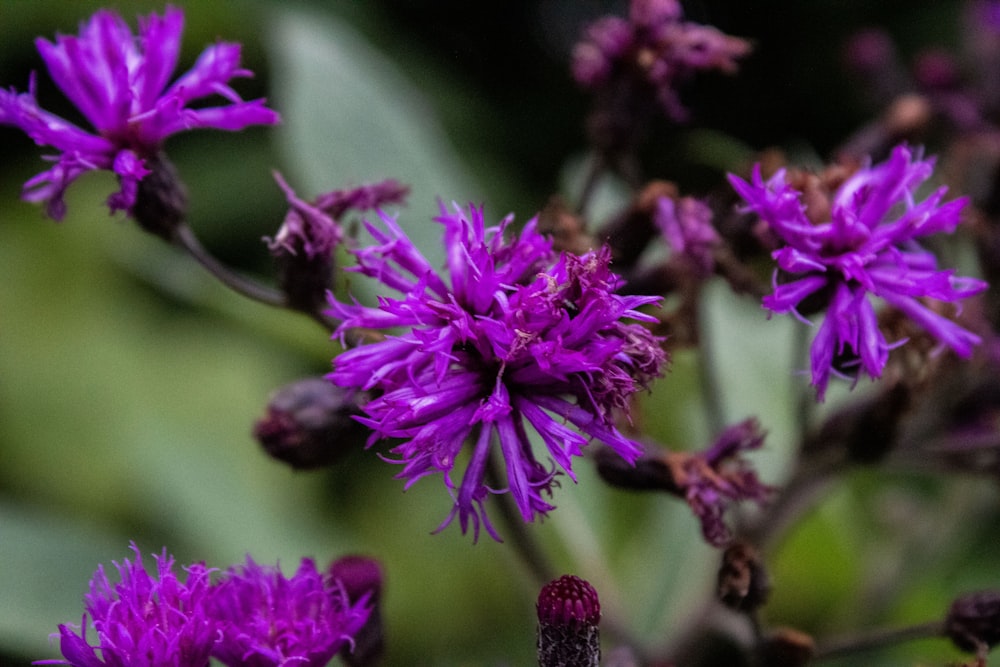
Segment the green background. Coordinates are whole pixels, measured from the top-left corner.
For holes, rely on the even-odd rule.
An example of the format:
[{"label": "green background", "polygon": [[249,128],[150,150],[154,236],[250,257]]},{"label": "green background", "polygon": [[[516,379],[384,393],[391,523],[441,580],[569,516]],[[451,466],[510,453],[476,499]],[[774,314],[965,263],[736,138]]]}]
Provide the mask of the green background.
[{"label": "green background", "polygon": [[[126,557],[132,539],[148,554],[166,547],[182,564],[200,559],[221,568],[250,554],[259,562],[281,562],[288,573],[303,555],[326,561],[352,551],[379,557],[387,573],[384,614],[391,665],[533,665],[536,585],[506,545],[463,538],[456,528],[431,536],[450,501],[438,479],[423,480],[407,492],[374,452],[357,451],[329,472],[297,473],[265,457],[249,434],[271,391],[294,378],[325,373],[338,347],[307,319],[247,302],[218,286],[197,266],[125,220],[108,217],[103,201],[114,182],[108,174],[88,174],[69,190],[67,219],[58,225],[18,198],[21,184],[44,167],[32,142],[10,128],[0,128],[0,560],[0,660],[9,665],[58,656],[48,636],[60,622],[78,622],[88,579],[97,565]],[[190,224],[213,252],[246,272],[268,276],[271,263],[261,238],[274,233],[284,213],[284,198],[269,173],[278,168],[303,196],[392,176],[414,187],[400,222],[430,255],[437,253],[436,200],[483,203],[494,220],[511,211],[524,222],[556,191],[572,196],[586,148],[582,126],[588,102],[568,78],[567,54],[583,22],[619,5],[565,0],[484,4],[398,0],[391,2],[188,2],[181,71],[214,39],[243,41],[245,62],[258,76],[234,85],[246,99],[265,94],[284,118],[283,126],[235,134],[198,132],[172,138],[166,147],[191,191]],[[831,490],[824,503],[789,535],[773,559],[774,597],[764,614],[767,625],[791,625],[821,636],[936,618],[956,593],[997,583],[998,565],[990,538],[1000,526],[995,487],[978,481],[951,482],[862,471]],[[839,61],[842,42],[859,25],[885,25],[909,52],[923,45],[950,46],[957,39],[956,4],[949,2],[703,2],[687,3],[689,17],[756,40],[757,51],[738,78],[708,77],[690,91],[696,122],[682,132],[665,124],[654,129],[644,156],[648,176],[674,179],[692,193],[716,183],[748,150],[779,144],[810,156],[824,156],[867,116]],[[598,588],[607,615],[620,615],[643,641],[659,645],[680,629],[711,590],[716,560],[686,507],[669,498],[635,496],[606,489],[582,459],[579,484],[563,483],[550,519],[529,527],[564,571],[583,575]],[[724,382],[726,418],[732,422],[756,414],[770,433],[766,450],[754,457],[766,482],[780,483],[793,442],[792,407],[806,381],[793,373],[791,324],[712,287],[704,319]],[[42,106],[75,118],[44,74],[31,39],[73,31],[98,3],[1,0],[0,5],[0,85],[25,89],[29,70],[38,69]],[[695,354],[683,351],[646,401],[642,424],[660,441],[675,448],[699,448],[712,436],[700,411]],[[848,664],[941,664],[958,656],[943,641],[927,641]],[[602,191],[597,215],[621,202],[622,190],[611,183]],[[125,19],[163,7],[149,2],[120,3]]]}]

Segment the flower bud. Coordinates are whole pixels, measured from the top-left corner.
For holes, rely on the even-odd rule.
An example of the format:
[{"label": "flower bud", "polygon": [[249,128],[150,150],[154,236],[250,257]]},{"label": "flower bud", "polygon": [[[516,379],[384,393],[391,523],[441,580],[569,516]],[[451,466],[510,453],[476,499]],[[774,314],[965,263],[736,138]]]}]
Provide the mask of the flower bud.
[{"label": "flower bud", "polygon": [[945,620],[945,633],[959,649],[972,653],[979,653],[1000,644],[1000,589],[976,592],[959,597],[952,603]]},{"label": "flower bud", "polygon": [[383,581],[382,567],[376,559],[358,555],[349,555],[334,561],[329,568],[329,575],[340,583],[352,604],[356,603],[366,594],[372,610],[365,624],[354,636],[353,647],[343,647],[339,656],[348,667],[373,667],[381,663],[385,646],[380,604]]},{"label": "flower bud", "polygon": [[587,581],[572,575],[565,575],[543,586],[540,592],[536,606],[538,617],[538,659],[540,667],[598,667],[600,659],[599,630],[600,606],[596,590]]},{"label": "flower bud", "polygon": [[363,447],[369,430],[351,417],[361,413],[358,400],[361,395],[336,386],[322,378],[305,378],[279,388],[269,400],[267,415],[255,424],[253,434],[269,455],[298,469],[309,469],[331,465],[352,450]]},{"label": "flower bud", "polygon": [[176,230],[183,222],[186,216],[188,205],[187,192],[175,167],[163,153],[144,160],[149,173],[138,183],[135,202],[131,210],[132,215],[141,228],[168,241],[173,241]]},{"label": "flower bud", "polygon": [[736,542],[724,550],[721,566],[718,575],[718,596],[720,601],[733,610],[744,612],[752,612],[767,602],[770,592],[770,584],[769,577],[761,562],[755,549],[747,542]]}]

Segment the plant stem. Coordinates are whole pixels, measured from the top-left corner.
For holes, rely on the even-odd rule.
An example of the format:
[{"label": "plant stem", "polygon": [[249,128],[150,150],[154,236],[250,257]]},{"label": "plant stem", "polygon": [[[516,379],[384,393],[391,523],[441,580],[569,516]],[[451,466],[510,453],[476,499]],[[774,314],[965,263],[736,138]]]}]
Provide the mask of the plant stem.
[{"label": "plant stem", "polygon": [[596,187],[602,175],[607,163],[603,155],[595,152],[591,159],[583,186],[576,209],[577,213],[584,218],[586,209],[596,189]]},{"label": "plant stem", "polygon": [[695,305],[693,317],[695,321],[694,325],[699,329],[696,335],[698,343],[697,369],[701,396],[707,425],[711,434],[717,434],[722,431],[725,426],[725,418],[723,406],[721,386],[719,382],[719,376],[712,351],[712,332],[702,331],[704,321],[700,318],[702,290],[697,290],[690,297]]},{"label": "plant stem", "polygon": [[244,277],[234,272],[219,261],[204,248],[191,229],[185,224],[181,224],[175,230],[174,237],[175,243],[183,249],[211,274],[226,286],[241,295],[256,301],[272,306],[286,308],[287,304],[284,296],[281,292],[255,282]]},{"label": "plant stem", "polygon": [[[535,579],[538,588],[555,579],[555,570],[531,534],[526,530],[525,525],[513,503],[511,493],[503,493],[494,497],[502,520],[505,526],[504,536],[510,538],[510,544]],[[495,458],[491,456],[487,465],[487,478],[492,486],[496,488],[502,488]]]},{"label": "plant stem", "polygon": [[831,659],[914,640],[943,636],[943,621],[936,620],[930,622],[899,628],[895,628],[873,632],[869,634],[839,639],[820,646],[814,656],[814,660],[822,660]]}]

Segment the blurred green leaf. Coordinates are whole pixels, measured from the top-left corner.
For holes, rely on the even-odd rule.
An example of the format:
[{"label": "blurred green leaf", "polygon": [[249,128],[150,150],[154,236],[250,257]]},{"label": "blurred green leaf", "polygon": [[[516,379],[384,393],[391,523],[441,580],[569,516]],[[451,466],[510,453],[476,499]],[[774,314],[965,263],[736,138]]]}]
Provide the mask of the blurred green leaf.
[{"label": "blurred green leaf", "polygon": [[439,226],[429,220],[437,211],[437,199],[460,204],[481,203],[484,193],[473,183],[418,88],[348,26],[330,17],[291,7],[274,10],[268,41],[274,67],[274,99],[284,118],[279,134],[281,151],[292,177],[292,183],[312,194],[392,177],[411,186],[410,212],[400,217],[400,224],[435,265],[443,259]]}]

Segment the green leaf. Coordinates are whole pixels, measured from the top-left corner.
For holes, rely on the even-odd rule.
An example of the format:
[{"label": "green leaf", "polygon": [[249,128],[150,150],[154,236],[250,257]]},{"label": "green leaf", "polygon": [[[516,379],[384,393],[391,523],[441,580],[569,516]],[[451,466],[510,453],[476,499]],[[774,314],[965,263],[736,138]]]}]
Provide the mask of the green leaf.
[{"label": "green leaf", "polygon": [[280,151],[288,164],[292,185],[312,194],[392,177],[411,186],[410,211],[399,218],[401,225],[435,265],[443,259],[439,226],[429,221],[437,211],[437,201],[480,204],[484,195],[472,181],[419,89],[402,75],[397,68],[346,25],[329,16],[320,16],[298,8],[275,10],[267,41],[274,67],[274,100],[284,119],[279,132]]}]

